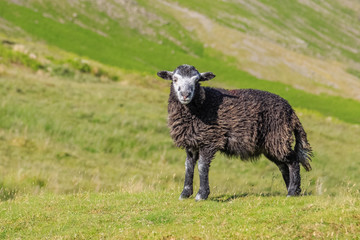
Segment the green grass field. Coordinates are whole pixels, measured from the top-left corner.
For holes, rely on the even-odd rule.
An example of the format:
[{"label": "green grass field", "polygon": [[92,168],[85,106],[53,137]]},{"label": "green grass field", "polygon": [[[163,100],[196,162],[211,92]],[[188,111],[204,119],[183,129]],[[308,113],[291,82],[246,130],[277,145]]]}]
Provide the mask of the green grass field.
[{"label": "green grass field", "polygon": [[116,192],[104,194],[84,193],[80,194],[56,196],[52,195],[41,195],[35,198],[27,196],[18,199],[12,202],[6,202],[0,205],[1,225],[2,237],[34,239],[44,238],[57,239],[200,239],[242,239],[246,238],[255,239],[281,238],[286,239],[311,239],[315,238],[332,239],[356,239],[359,234],[359,201],[350,197],[341,197],[337,198],[309,196],[298,198],[287,198],[275,196],[249,196],[229,195],[211,198],[207,201],[196,203],[192,200],[180,201],[176,200],[177,194],[171,191],[163,192],[144,192],[140,194],[120,193]]},{"label": "green grass field", "polygon": [[[170,239],[319,238],[354,239],[360,235],[360,174],[360,101],[349,89],[357,90],[358,84],[358,55],[350,54],[345,46],[358,47],[357,26],[351,17],[358,11],[334,1],[325,6],[321,3],[311,7],[288,2],[282,6],[268,1],[253,2],[257,7],[235,5],[229,2],[204,2],[196,6],[190,1],[182,1],[180,9],[170,1],[138,1],[123,5],[118,2],[109,0],[107,5],[97,6],[92,2],[61,3],[57,1],[47,2],[34,0],[27,3],[20,1],[16,5],[10,1],[0,1],[0,77],[0,239]],[[285,198],[286,190],[280,173],[276,166],[263,157],[257,162],[246,162],[217,155],[210,170],[211,195],[208,201],[195,202],[194,198],[184,201],[177,200],[183,184],[185,152],[173,145],[167,126],[167,104],[169,82],[156,78],[157,70],[170,70],[183,63],[193,64],[201,71],[212,71],[218,76],[206,85],[228,88],[257,88],[277,93],[288,100],[295,109],[307,133],[314,152],[311,172],[302,171],[303,197]],[[243,34],[268,44],[277,43],[285,53],[297,58],[289,65],[308,60],[318,67],[326,63],[328,68],[314,68],[313,77],[304,77],[299,72],[262,62],[263,72],[284,74],[275,82],[274,76],[254,77],[241,59],[252,59],[247,54],[231,55],[225,45],[207,45],[216,43],[211,39],[200,38],[204,33],[193,30],[174,13],[187,7],[203,15],[189,14],[189,22],[198,27],[198,21],[211,21],[214,31]],[[304,39],[310,45],[296,50],[290,40],[298,37],[305,32]],[[322,39],[314,38],[309,26],[318,26]],[[348,23],[348,31],[330,25],[337,20],[337,24]],[[305,24],[297,31],[286,27],[298,25],[300,17]],[[333,82],[326,76],[335,73],[342,77]],[[290,80],[297,76],[305,82],[303,86]],[[269,49],[265,43],[263,55],[269,57]],[[197,172],[194,183],[196,192],[199,184]],[[279,52],[273,59],[280,59],[283,55]],[[318,17],[327,17],[329,21],[320,21]],[[344,38],[337,36],[344,31]],[[261,26],[263,33],[257,31]]]}]

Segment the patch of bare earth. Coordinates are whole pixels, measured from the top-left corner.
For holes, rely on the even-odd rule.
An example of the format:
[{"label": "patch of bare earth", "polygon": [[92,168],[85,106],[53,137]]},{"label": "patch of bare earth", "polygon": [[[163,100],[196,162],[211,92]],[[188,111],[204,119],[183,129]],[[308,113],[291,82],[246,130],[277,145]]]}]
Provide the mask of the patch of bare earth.
[{"label": "patch of bare earth", "polygon": [[[351,9],[356,12],[360,14],[360,1],[356,0],[336,0],[339,4],[347,8]],[[360,16],[359,14],[359,18],[360,20]]]}]

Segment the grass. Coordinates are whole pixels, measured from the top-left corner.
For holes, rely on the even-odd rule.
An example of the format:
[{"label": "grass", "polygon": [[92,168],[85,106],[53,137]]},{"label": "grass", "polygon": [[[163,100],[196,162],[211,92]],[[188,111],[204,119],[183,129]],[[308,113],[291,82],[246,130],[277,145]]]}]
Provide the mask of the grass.
[{"label": "grass", "polygon": [[359,70],[348,68],[350,69],[347,69],[348,72],[353,75],[359,79],[360,79],[360,71],[357,71]]},{"label": "grass", "polygon": [[85,193],[73,195],[42,195],[37,197],[25,196],[10,202],[0,203],[0,230],[2,238],[18,238],[35,239],[44,238],[55,239],[59,238],[66,239],[158,239],[227,239],[260,238],[278,238],[282,239],[295,238],[325,238],[329,239],[356,238],[360,234],[358,226],[360,222],[360,203],[354,198],[345,196],[336,198],[320,197],[287,198],[281,197],[242,196],[230,195],[214,197],[205,202],[196,203],[192,200],[180,201],[176,199],[177,195],[172,192],[146,192],[135,194],[113,192],[106,194]]},{"label": "grass", "polygon": [[2,45],[0,45],[0,57],[1,55],[0,63],[7,64],[16,64],[31,68],[32,70],[36,70],[43,69],[44,67],[40,62],[35,59],[30,57],[28,54],[21,52],[17,52]]},{"label": "grass", "polygon": [[[166,98],[160,99],[153,95],[147,105],[142,104],[150,90],[145,89],[139,92],[133,87],[118,85],[95,83],[72,83],[67,80],[48,78],[39,81],[36,76],[30,74],[30,78],[21,79],[3,78],[1,88],[7,93],[3,92],[1,113],[1,129],[2,141],[6,143],[2,148],[3,154],[4,174],[17,178],[18,163],[22,165],[21,181],[25,187],[31,184],[30,180],[34,177],[46,179],[47,187],[56,191],[68,192],[78,189],[88,189],[82,185],[92,181],[92,178],[96,179],[96,172],[99,172],[98,164],[104,168],[100,171],[107,179],[126,171],[126,165],[131,165],[131,159],[141,158],[145,160],[144,164],[148,165],[147,158],[155,159],[161,156],[166,149],[174,149],[169,138],[162,139],[167,133],[165,114],[158,116],[161,106],[165,107]],[[39,169],[35,163],[43,164],[44,160],[46,167]],[[59,183],[53,178],[58,174],[62,175]],[[7,164],[14,165],[13,173]],[[123,164],[115,167],[118,160]],[[111,181],[106,181],[106,185],[111,186]],[[89,173],[85,172],[88,168],[93,168]],[[60,183],[62,190],[56,190]],[[164,102],[160,107],[156,102]],[[27,157],[32,160],[27,164]],[[87,158],[94,159],[88,162]]]}]

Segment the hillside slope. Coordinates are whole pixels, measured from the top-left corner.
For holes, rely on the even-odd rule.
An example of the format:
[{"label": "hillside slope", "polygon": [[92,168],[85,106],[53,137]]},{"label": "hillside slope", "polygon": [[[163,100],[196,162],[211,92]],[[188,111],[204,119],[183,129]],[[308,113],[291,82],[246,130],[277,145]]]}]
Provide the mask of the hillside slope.
[{"label": "hillside slope", "polygon": [[[313,3],[309,1],[291,1],[279,4],[271,1],[252,1],[248,3],[241,1],[204,1],[200,4],[189,1],[182,1],[180,5],[174,1],[155,0],[147,1],[38,1],[9,0],[2,3],[0,16],[15,27],[20,27],[39,40],[44,40],[65,49],[109,64],[140,71],[153,72],[162,67],[173,68],[181,63],[187,62],[196,65],[214,67],[221,74],[225,69],[218,69],[214,66],[224,65],[224,56],[231,57],[231,64],[259,78],[275,81],[279,81],[312,93],[323,93],[360,99],[360,67],[359,63],[360,31],[356,1],[330,1]],[[225,65],[229,65],[229,61],[225,61]],[[209,65],[209,61],[217,64]]]},{"label": "hillside slope", "polygon": [[[149,78],[138,74],[114,71],[105,65],[91,61],[77,69],[73,65],[53,60],[43,69],[34,70],[23,65],[36,66],[36,60],[26,58],[22,55],[8,55],[19,62],[0,64],[0,139],[1,143],[0,188],[8,189],[1,194],[3,199],[13,198],[15,194],[31,193],[39,191],[61,193],[89,191],[112,191],[121,189],[135,192],[144,190],[173,189],[182,185],[184,152],[174,146],[168,132],[166,121],[167,108],[168,82]],[[357,171],[360,167],[357,157],[360,153],[360,129],[358,124],[346,123],[304,108],[295,108],[303,124],[315,153],[312,172],[305,174],[303,182],[304,192],[314,194],[330,194],[337,195],[348,191],[349,186],[355,194],[358,188],[351,186],[360,180]],[[212,165],[211,176],[214,180],[214,193],[250,192],[255,193],[279,194],[285,191],[280,174],[274,165],[265,159],[253,164],[246,163],[218,155]],[[117,77],[121,80],[115,81],[111,79]],[[19,54],[10,50],[10,54]],[[83,69],[92,69],[86,73]]]},{"label": "hillside slope", "polygon": [[[48,44],[77,54],[83,57],[92,59],[127,70],[135,71],[153,75],[160,69],[171,69],[182,63],[194,64],[202,71],[212,71],[218,76],[216,80],[224,87],[243,88],[258,88],[274,92],[289,100],[292,105],[318,111],[325,115],[332,116],[350,122],[360,123],[360,105],[359,101],[324,95],[315,95],[314,93],[324,92],[324,88],[315,77],[308,81],[302,76],[288,75],[289,71],[280,64],[276,70],[271,66],[260,68],[283,77],[289,85],[278,82],[269,82],[255,77],[239,69],[241,65],[242,54],[234,56],[228,52],[237,52],[232,49],[223,50],[224,47],[234,45],[229,34],[245,36],[239,32],[219,25],[220,32],[225,32],[225,36],[218,39],[227,39],[231,42],[224,42],[219,49],[207,45],[206,37],[194,35],[192,30],[187,29],[189,23],[178,18],[183,14],[177,14],[168,5],[172,3],[157,2],[150,6],[142,2],[125,1],[115,2],[109,1],[101,7],[94,6],[95,2],[83,2],[73,1],[60,4],[55,1],[49,2],[34,1],[27,2],[17,1],[20,5],[9,2],[1,2],[0,14],[5,27],[2,28],[5,39],[17,36],[16,29],[21,29],[18,34],[36,41],[44,41]],[[327,87],[326,93],[356,98],[351,92],[357,93],[357,80],[347,82],[346,78],[338,77],[350,92],[345,89]],[[279,45],[271,45],[276,47],[273,52],[285,52],[292,59],[298,59],[300,53],[292,53]],[[209,26],[215,26],[212,20],[196,13],[192,25],[196,26],[198,16],[207,22]],[[144,26],[143,18],[134,18],[138,15],[148,16],[155,21]],[[126,14],[113,16],[115,7],[128,9]],[[310,66],[315,66],[314,60],[307,56],[300,60]],[[266,46],[261,39],[257,39],[249,35],[250,42],[255,43],[260,40],[259,46]],[[302,90],[297,90],[299,81],[308,86]],[[249,66],[253,67],[260,66],[250,61]],[[318,68],[320,72],[324,72],[324,68]],[[207,39],[213,35],[210,31]],[[338,69],[330,65],[331,70]],[[262,57],[267,57],[265,51]],[[328,66],[322,62],[322,67]],[[326,73],[329,77],[333,75]],[[276,80],[282,81],[280,77]],[[330,80],[327,84],[332,84]]]}]

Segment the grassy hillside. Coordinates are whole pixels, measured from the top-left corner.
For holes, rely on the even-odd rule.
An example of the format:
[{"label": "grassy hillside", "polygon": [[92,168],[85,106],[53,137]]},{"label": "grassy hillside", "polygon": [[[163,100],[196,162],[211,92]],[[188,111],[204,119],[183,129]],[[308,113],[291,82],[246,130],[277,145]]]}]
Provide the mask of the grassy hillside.
[{"label": "grassy hillside", "polygon": [[[355,238],[359,233],[358,229],[360,214],[359,204],[360,106],[358,95],[359,85],[357,55],[352,53],[358,49],[358,25],[353,18],[359,11],[351,1],[339,2],[335,1],[312,3],[305,1],[291,2],[281,5],[267,1],[253,1],[247,4],[215,1],[198,4],[188,1],[177,3],[170,1],[25,1],[0,1],[0,131],[0,238],[77,238],[81,239],[98,238],[202,239],[227,238],[288,238],[290,233],[294,238]],[[210,175],[211,196],[208,202],[196,203],[191,199],[180,203],[177,199],[183,183],[185,153],[174,147],[167,128],[167,100],[170,83],[156,78],[157,70],[171,70],[181,63],[193,64],[201,71],[212,71],[218,76],[208,85],[227,88],[257,88],[277,93],[287,99],[295,109],[306,130],[315,155],[312,163],[313,172],[302,172],[303,197],[288,199],[281,175],[276,166],[264,158],[254,163],[247,163],[217,155],[212,164]],[[296,47],[293,42],[301,38],[307,45]],[[194,183],[197,190],[199,183],[197,174]]]},{"label": "grassy hillside", "polygon": [[[155,35],[152,37],[145,33],[121,25],[109,16],[103,16],[103,12],[94,12],[89,10],[85,13],[92,15],[92,20],[84,13],[75,13],[76,17],[57,15],[59,10],[57,4],[37,4],[34,0],[33,7],[29,8],[5,2],[0,3],[2,11],[1,16],[15,25],[20,27],[26,31],[36,40],[44,40],[49,44],[101,62],[107,64],[146,73],[153,74],[160,69],[172,69],[182,63],[193,64],[203,71],[211,70],[218,75],[218,81],[232,87],[253,88],[263,89],[277,93],[289,100],[295,107],[303,107],[318,111],[325,115],[333,116],[346,121],[356,123],[360,123],[360,105],[358,101],[327,96],[310,94],[291,86],[262,80],[239,70],[235,58],[227,56],[215,49],[205,47],[199,40],[185,29],[174,19],[167,15],[160,15],[168,21],[168,26],[164,23],[153,30]],[[347,86],[354,91],[358,92],[356,87],[359,81],[355,81],[351,86],[344,80]],[[101,17],[106,24],[101,27],[96,19]],[[165,39],[162,35],[156,35],[156,31],[162,31],[169,39]],[[351,97],[355,95],[344,90],[342,94]],[[103,35],[93,31],[93,29],[104,31]],[[84,27],[81,23],[85,22],[90,26]],[[60,19],[66,20],[57,20],[55,16]],[[176,34],[181,36],[172,36]]]},{"label": "grassy hillside", "polygon": [[96,59],[105,63],[144,72],[152,73],[162,67],[173,68],[184,62],[199,66],[210,67],[225,79],[234,79],[238,81],[242,75],[222,75],[234,71],[223,67],[231,65],[263,79],[285,83],[298,89],[317,94],[322,93],[360,100],[360,89],[358,55],[360,31],[357,16],[357,1],[329,1],[325,3],[311,3],[307,1],[290,2],[280,4],[264,1],[253,1],[249,3],[216,1],[212,2],[202,1],[202,4],[195,4],[190,1],[183,1],[180,6],[173,1],[105,1],[77,1],[65,2],[32,0],[32,1],[2,1],[0,15],[9,26],[5,30],[12,32],[19,26],[36,40],[40,40],[76,53]]},{"label": "grassy hillside", "polygon": [[[37,178],[49,189],[56,192],[68,192],[91,189],[105,189],[111,190],[118,189],[121,182],[125,186],[137,176],[127,169],[128,167],[140,173],[138,181],[145,185],[159,183],[151,180],[159,174],[158,169],[162,169],[162,179],[174,175],[174,179],[166,179],[176,185],[181,184],[183,165],[178,163],[183,161],[184,153],[173,147],[166,124],[167,84],[157,80],[149,87],[139,85],[134,82],[114,82],[87,74],[87,81],[77,81],[72,77],[50,76],[43,72],[34,73],[28,70],[16,67],[9,71],[5,70],[0,82],[2,91],[0,123],[2,134],[2,161],[4,165],[2,175],[4,179],[10,178],[9,182],[21,180],[25,188],[30,187],[33,178]],[[347,187],[347,181],[356,182],[360,180],[356,173],[357,165],[356,157],[359,153],[359,127],[319,115],[306,109],[298,109],[298,113],[308,133],[316,155],[314,171],[307,174],[309,187],[308,191],[315,192],[317,178],[324,175],[330,186]],[[252,185],[257,188],[257,183],[264,181],[257,178],[258,167],[252,168],[251,164],[222,158],[214,163],[214,169],[218,169],[218,178],[226,182],[230,179],[241,178],[241,174],[248,171],[249,177],[237,181],[255,181]],[[277,169],[271,163],[260,161],[260,169],[265,167],[264,172]],[[33,161],[46,162],[46,170],[38,167]],[[66,181],[66,186],[57,187],[58,181]],[[222,173],[222,169],[235,168],[230,172]],[[142,173],[141,169],[150,168],[154,170]],[[269,185],[264,188],[254,190],[262,192],[268,189]],[[271,174],[267,174],[268,182],[273,181]],[[336,193],[337,189],[331,189],[332,193]],[[92,168],[89,175],[87,168]],[[346,180],[340,181],[346,175]],[[21,174],[18,172],[21,165]],[[246,165],[247,170],[242,169]],[[94,179],[99,180],[98,184]],[[165,183],[160,181],[160,185]]]},{"label": "grassy hillside", "polygon": [[[359,67],[358,62],[353,54],[349,56],[344,53],[343,48],[350,49],[356,56],[359,45],[358,39],[359,29],[355,12],[347,6],[339,8],[335,1],[323,3],[311,3],[306,1],[281,3],[279,4],[268,1],[252,1],[248,3],[242,2],[202,1],[203,4],[194,3],[189,1],[184,1],[181,5],[167,1],[160,1],[163,10],[171,13],[182,25],[207,46],[234,58],[237,66],[255,76],[269,80],[282,82],[313,93],[324,93],[349,97],[359,99],[359,83],[356,72]],[[345,46],[342,41],[348,42]],[[320,43],[319,48],[315,47]]]},{"label": "grassy hillside", "polygon": [[287,1],[283,2],[263,1],[253,1],[249,2],[233,1],[226,1],[226,2],[206,0],[199,4],[189,0],[181,1],[181,5],[203,14],[216,21],[235,29],[271,40],[294,50],[312,55],[320,54],[326,58],[360,62],[357,48],[360,44],[359,36],[358,13],[354,7],[360,5],[355,1],[339,1],[333,0],[325,2],[319,1],[314,2],[310,1]]}]

